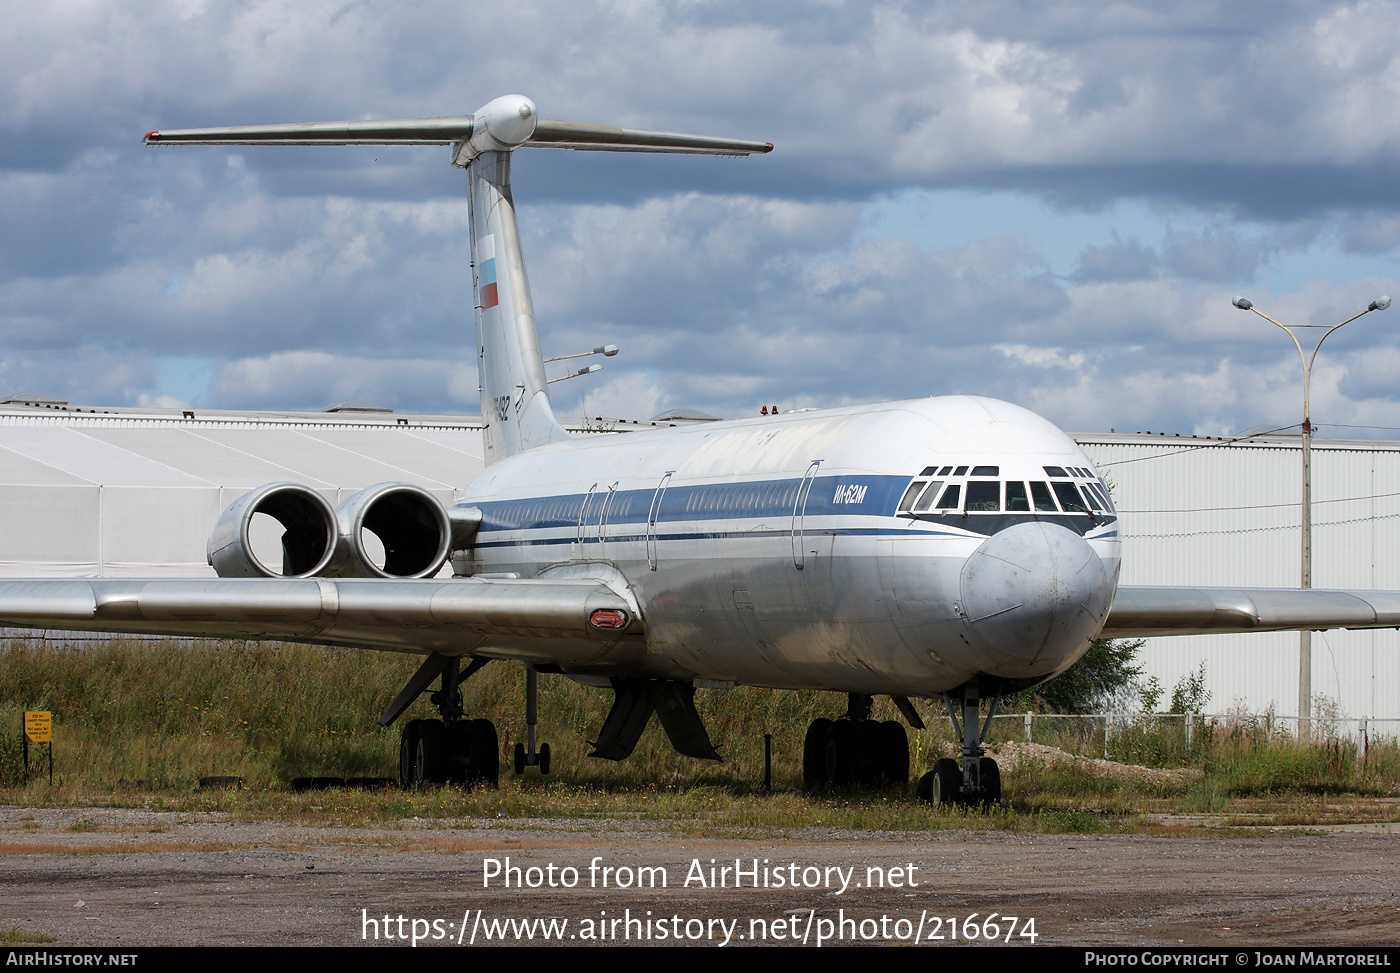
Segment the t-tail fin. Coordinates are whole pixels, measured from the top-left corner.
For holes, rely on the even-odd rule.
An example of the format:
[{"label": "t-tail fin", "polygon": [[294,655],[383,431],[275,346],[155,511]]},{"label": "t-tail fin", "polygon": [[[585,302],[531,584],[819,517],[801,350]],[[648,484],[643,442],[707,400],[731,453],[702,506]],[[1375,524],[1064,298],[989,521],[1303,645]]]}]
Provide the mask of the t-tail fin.
[{"label": "t-tail fin", "polygon": [[366,121],[149,132],[147,144],[451,144],[454,164],[468,170],[471,207],[471,228],[483,418],[487,426],[485,458],[487,465],[517,452],[570,438],[556,418],[549,399],[533,309],[515,215],[510,182],[511,152],[522,146],[618,151],[743,155],[771,152],[772,144],[553,121],[538,118],[534,104],[522,95],[509,95],[493,100],[472,116],[381,121]]}]

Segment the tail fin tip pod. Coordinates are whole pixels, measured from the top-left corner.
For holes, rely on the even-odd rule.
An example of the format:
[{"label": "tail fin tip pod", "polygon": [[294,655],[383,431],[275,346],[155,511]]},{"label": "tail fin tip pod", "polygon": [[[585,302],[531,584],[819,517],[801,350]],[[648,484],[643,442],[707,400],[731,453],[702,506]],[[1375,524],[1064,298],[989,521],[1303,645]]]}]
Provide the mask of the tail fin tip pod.
[{"label": "tail fin tip pod", "polygon": [[311,145],[382,144],[451,145],[453,165],[468,170],[478,350],[487,464],[525,450],[570,438],[552,412],[514,209],[510,180],[510,153],[521,147],[567,148],[576,150],[650,152],[743,156],[771,152],[772,143],[631,129],[540,119],[533,101],[519,94],[494,98],[471,116],[153,131],[145,133],[146,144],[234,144]]}]

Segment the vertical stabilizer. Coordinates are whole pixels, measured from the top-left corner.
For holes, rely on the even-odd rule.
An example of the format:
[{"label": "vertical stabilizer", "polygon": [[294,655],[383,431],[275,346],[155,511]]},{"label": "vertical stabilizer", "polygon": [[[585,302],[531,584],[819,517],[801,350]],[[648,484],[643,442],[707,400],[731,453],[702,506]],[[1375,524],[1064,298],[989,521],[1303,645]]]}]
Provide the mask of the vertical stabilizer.
[{"label": "vertical stabilizer", "polygon": [[518,452],[570,438],[555,416],[547,392],[542,357],[510,187],[510,151],[484,151],[469,163],[472,243],[478,346],[478,361],[482,390],[482,412],[486,427],[484,459],[487,465]]},{"label": "vertical stabilizer", "polygon": [[531,100],[518,94],[494,99],[471,116],[225,127],[147,132],[146,144],[295,145],[387,144],[451,145],[453,164],[469,171],[472,249],[483,417],[486,423],[485,460],[487,465],[517,452],[570,438],[553,414],[547,391],[535,320],[519,238],[510,183],[511,152],[519,147],[744,156],[773,150],[769,143],[540,119]]}]

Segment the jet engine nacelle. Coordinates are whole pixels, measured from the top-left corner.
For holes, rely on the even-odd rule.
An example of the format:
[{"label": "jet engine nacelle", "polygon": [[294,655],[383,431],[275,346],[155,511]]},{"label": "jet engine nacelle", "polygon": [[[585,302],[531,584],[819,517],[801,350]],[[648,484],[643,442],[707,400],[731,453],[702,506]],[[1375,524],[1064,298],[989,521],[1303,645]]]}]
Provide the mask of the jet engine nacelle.
[{"label": "jet engine nacelle", "polygon": [[[337,554],[337,514],[328,501],[313,489],[301,484],[285,482],[268,484],[246,494],[228,507],[218,521],[207,545],[207,560],[221,578],[297,577],[312,577],[325,571]],[[282,564],[280,570],[275,569],[265,548],[261,558],[253,547],[254,516],[265,514],[281,525]]]},{"label": "jet engine nacelle", "polygon": [[[368,487],[343,502],[336,511],[338,539],[335,557],[326,570],[327,575],[344,577],[421,578],[434,576],[448,559],[453,538],[452,522],[442,503],[425,489],[409,484],[388,482]],[[367,542],[366,533],[373,534],[382,546],[382,559]]]}]

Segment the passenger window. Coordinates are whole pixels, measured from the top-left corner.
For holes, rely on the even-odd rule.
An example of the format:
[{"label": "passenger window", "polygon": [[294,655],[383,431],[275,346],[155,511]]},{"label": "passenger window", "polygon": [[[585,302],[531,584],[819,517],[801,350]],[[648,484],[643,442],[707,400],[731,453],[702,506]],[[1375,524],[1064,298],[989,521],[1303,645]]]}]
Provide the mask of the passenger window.
[{"label": "passenger window", "polygon": [[[943,486],[943,481],[934,481],[923,494],[917,505],[913,508],[915,513],[922,512],[929,510],[938,494],[939,490]],[[956,499],[952,505],[956,508]]]},{"label": "passenger window", "polygon": [[937,509],[943,510],[956,509],[960,506],[960,484],[954,484],[947,487],[937,505]]},{"label": "passenger window", "polygon": [[967,500],[965,509],[969,512],[995,512],[1000,510],[1000,500],[1001,484],[997,481],[972,481],[968,483]]},{"label": "passenger window", "polygon": [[1051,484],[1060,502],[1063,509],[1066,513],[1087,513],[1088,511],[1074,484],[1070,482],[1062,482],[1058,481]]},{"label": "passenger window", "polygon": [[900,502],[898,508],[898,512],[907,512],[911,510],[915,500],[918,496],[920,491],[925,485],[927,481],[919,480],[915,480],[909,487]]},{"label": "passenger window", "polygon": [[1005,508],[1008,512],[1030,512],[1030,506],[1024,482],[1008,481],[1006,485]]},{"label": "passenger window", "polygon": [[1035,511],[1056,512],[1058,509],[1052,496],[1047,483],[1037,481],[1030,484]]}]

